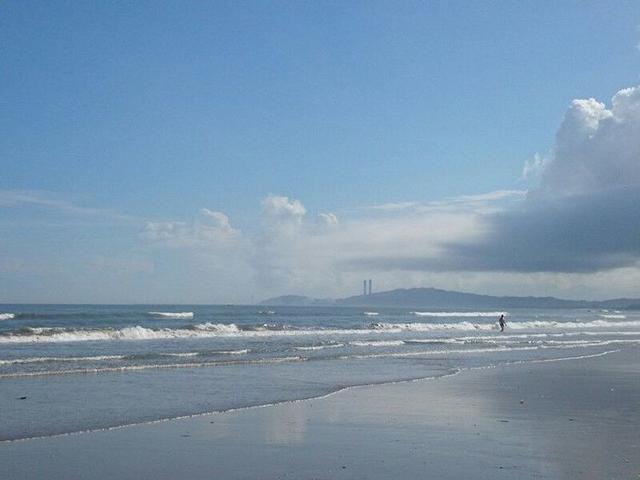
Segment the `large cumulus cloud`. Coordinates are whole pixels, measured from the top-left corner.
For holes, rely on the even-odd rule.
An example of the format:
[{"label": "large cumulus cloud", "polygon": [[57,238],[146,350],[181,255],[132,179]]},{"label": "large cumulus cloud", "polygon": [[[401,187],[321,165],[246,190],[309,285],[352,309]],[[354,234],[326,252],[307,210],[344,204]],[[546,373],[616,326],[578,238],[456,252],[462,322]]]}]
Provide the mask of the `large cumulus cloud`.
[{"label": "large cumulus cloud", "polygon": [[573,101],[557,134],[554,157],[545,168],[542,179],[541,190],[548,194],[578,194],[624,186],[640,186],[640,87],[622,89],[612,98],[612,108],[607,109],[604,104],[593,99]]},{"label": "large cumulus cloud", "polygon": [[545,163],[539,186],[533,189],[521,206],[486,218],[486,234],[481,242],[471,243],[458,242],[448,246],[446,257],[433,260],[432,268],[540,272],[591,272],[636,265],[640,258],[640,87],[622,89],[613,96],[610,109],[594,99],[576,100],[572,102],[558,131],[552,157]]}]

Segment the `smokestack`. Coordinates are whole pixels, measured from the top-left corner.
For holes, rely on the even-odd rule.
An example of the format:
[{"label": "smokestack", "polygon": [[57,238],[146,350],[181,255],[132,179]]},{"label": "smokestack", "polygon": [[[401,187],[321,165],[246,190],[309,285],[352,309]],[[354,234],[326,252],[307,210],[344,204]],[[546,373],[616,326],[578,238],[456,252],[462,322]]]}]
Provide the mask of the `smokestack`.
[{"label": "smokestack", "polygon": [[365,279],[363,282],[363,295],[367,296],[367,282]]},{"label": "smokestack", "polygon": [[372,293],[372,281],[370,278],[368,281],[368,294],[371,295]]}]

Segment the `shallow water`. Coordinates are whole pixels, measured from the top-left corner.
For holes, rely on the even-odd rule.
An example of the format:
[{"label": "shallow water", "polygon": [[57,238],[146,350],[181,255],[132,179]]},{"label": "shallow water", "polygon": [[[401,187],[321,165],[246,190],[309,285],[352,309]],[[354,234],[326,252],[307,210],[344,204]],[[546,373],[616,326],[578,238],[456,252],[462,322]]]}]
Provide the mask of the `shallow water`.
[{"label": "shallow water", "polygon": [[218,306],[104,306],[4,305],[0,307],[0,440],[8,440],[91,430],[319,396],[350,386],[443,375],[465,368],[503,363],[590,355],[640,343],[640,312],[626,312],[575,310],[513,310],[506,312],[507,328],[502,334],[496,325],[500,312],[457,310],[452,312],[393,308]]}]

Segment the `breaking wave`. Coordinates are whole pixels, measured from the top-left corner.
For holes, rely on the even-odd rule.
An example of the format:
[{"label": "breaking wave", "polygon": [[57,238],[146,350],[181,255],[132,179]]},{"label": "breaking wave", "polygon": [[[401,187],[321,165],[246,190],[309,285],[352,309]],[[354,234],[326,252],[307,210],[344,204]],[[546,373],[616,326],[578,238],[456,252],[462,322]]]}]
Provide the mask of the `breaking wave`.
[{"label": "breaking wave", "polygon": [[0,320],[8,320],[13,319],[15,318],[15,314],[11,313],[0,313]]},{"label": "breaking wave", "polygon": [[606,328],[610,327],[617,328],[621,328],[640,327],[640,321],[622,321],[614,322],[603,320],[593,320],[595,321],[579,322],[567,322],[545,321],[515,322],[507,323],[507,328],[520,329],[552,328],[565,329],[598,328]]},{"label": "breaking wave", "polygon": [[[626,321],[614,322],[603,320],[593,320],[595,321],[579,322],[539,321],[507,322],[507,329],[515,330],[556,329],[608,328],[621,328],[640,327],[640,321]],[[372,324],[372,328],[380,330],[401,331],[428,331],[451,330],[495,330],[499,329],[497,322],[493,323],[475,323],[464,321],[453,323],[380,323]]]},{"label": "breaking wave", "polygon": [[185,319],[190,319],[194,318],[194,312],[158,312],[153,311],[147,313],[150,315],[164,318]]},{"label": "breaking wave", "polygon": [[[467,321],[446,323],[372,323],[368,327],[352,328],[297,328],[280,325],[265,324],[256,326],[214,323],[210,322],[186,326],[181,328],[162,328],[156,329],[137,326],[115,329],[111,328],[97,329],[79,329],[56,327],[28,327],[0,334],[0,344],[5,343],[71,342],[92,341],[148,340],[219,337],[250,337],[295,336],[358,335],[366,334],[399,333],[406,331],[421,332],[466,331],[487,331],[498,330],[497,322],[476,323]],[[535,330],[539,331],[568,330],[577,331],[581,329],[620,328],[640,327],[640,320],[626,321],[593,320],[584,322],[535,321],[507,322],[507,330]]]},{"label": "breaking wave", "polygon": [[370,325],[373,329],[385,331],[431,331],[454,330],[487,330],[498,329],[497,324],[491,323],[473,323],[466,321],[462,322],[450,323],[377,323]]}]

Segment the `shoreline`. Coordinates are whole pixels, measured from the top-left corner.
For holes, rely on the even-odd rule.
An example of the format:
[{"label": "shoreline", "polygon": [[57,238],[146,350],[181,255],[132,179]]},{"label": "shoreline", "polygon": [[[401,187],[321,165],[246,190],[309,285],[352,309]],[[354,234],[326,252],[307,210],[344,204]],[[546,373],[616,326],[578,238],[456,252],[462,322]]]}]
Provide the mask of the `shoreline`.
[{"label": "shoreline", "polygon": [[[270,403],[245,406],[163,418],[139,422],[129,423],[102,428],[90,429],[20,438],[10,439],[0,439],[0,447],[5,444],[51,439],[112,431],[158,424],[175,421],[179,421],[266,408],[276,407],[284,405],[325,399],[344,392],[356,389],[392,385],[399,385],[417,382],[427,382],[447,378],[471,371],[507,367],[526,364],[533,364],[553,362],[572,361],[601,357],[620,352],[620,348],[592,354],[545,359],[522,360],[508,361],[495,365],[455,368],[450,372],[437,375],[371,383],[358,384],[345,386],[323,394],[309,397],[299,398]],[[192,368],[189,364],[179,368]],[[99,374],[103,372],[95,372]]]},{"label": "shoreline", "polygon": [[453,479],[536,478],[566,479],[583,478],[635,478],[640,472],[640,411],[636,408],[640,403],[640,348],[633,347],[586,358],[552,359],[490,367],[476,367],[434,379],[351,387],[316,398],[204,415],[86,433],[0,443],[0,474],[3,478],[67,480],[87,478],[152,479],[242,479],[425,478]]}]

